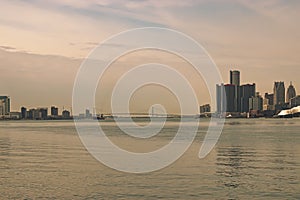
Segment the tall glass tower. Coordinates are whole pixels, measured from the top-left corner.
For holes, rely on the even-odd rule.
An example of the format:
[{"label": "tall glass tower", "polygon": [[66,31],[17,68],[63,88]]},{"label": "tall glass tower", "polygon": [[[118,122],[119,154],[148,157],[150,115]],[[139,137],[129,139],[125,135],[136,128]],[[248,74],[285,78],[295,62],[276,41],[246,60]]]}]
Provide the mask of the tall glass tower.
[{"label": "tall glass tower", "polygon": [[274,85],[274,105],[283,105],[285,102],[285,89],[284,82],[275,82]]},{"label": "tall glass tower", "polygon": [[290,86],[288,88],[286,96],[286,102],[289,103],[292,98],[296,97],[296,91],[293,85],[292,86],[292,82],[290,82]]}]

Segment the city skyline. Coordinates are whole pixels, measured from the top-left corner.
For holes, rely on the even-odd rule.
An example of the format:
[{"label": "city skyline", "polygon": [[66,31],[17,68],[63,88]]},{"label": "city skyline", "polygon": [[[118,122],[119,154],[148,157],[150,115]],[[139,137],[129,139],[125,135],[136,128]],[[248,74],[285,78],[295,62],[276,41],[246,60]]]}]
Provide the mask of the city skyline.
[{"label": "city skyline", "polygon": [[[206,112],[213,112],[220,113],[224,112],[233,113],[246,113],[252,110],[261,111],[271,110],[278,111],[287,109],[292,107],[292,99],[299,98],[299,95],[291,80],[288,87],[286,87],[284,81],[274,81],[273,89],[273,93],[269,93],[265,91],[259,91],[256,89],[257,85],[255,82],[251,83],[245,83],[241,78],[241,72],[237,69],[233,69],[229,71],[229,84],[223,83],[217,84],[216,93],[216,107],[212,109],[210,103],[204,105],[199,103],[200,110],[199,114]],[[45,119],[49,116],[63,116],[63,112],[69,112],[68,116],[72,116],[72,107],[67,108],[64,106],[61,107],[57,106],[54,103],[49,106],[28,106],[24,105],[17,110],[12,110],[14,114],[19,111],[22,119],[26,118],[24,112],[45,112],[47,114],[41,114],[47,117],[39,117]],[[0,115],[8,114],[11,109],[11,101],[10,96],[2,96],[0,98],[2,100],[2,104],[0,104]],[[88,108],[79,113],[77,113],[73,116],[79,116],[87,112],[91,112],[92,115],[103,114],[111,114],[111,112],[100,112],[96,108],[98,107]],[[226,109],[222,102],[224,97],[226,97]],[[294,107],[299,104],[297,99],[295,99]],[[34,119],[34,115],[33,113],[29,119]],[[168,114],[181,114],[179,113],[173,113],[169,112]],[[48,116],[48,110],[52,113]],[[145,114],[146,112],[135,112]],[[225,93],[222,94],[223,87]],[[61,111],[61,115],[58,115],[59,111]],[[129,113],[135,113],[134,111]],[[40,115],[37,113],[36,116]]]}]

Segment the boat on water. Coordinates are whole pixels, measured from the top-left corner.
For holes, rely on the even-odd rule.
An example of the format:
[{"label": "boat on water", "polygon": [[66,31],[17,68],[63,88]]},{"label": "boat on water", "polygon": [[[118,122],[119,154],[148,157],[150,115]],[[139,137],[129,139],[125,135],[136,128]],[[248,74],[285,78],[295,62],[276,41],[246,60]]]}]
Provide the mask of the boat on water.
[{"label": "boat on water", "polygon": [[99,115],[97,115],[96,118],[98,120],[105,120],[105,118],[103,114]]},{"label": "boat on water", "polygon": [[300,115],[300,106],[299,106],[286,110],[279,111],[281,112],[279,113],[273,117],[276,118],[288,118],[299,117]]}]

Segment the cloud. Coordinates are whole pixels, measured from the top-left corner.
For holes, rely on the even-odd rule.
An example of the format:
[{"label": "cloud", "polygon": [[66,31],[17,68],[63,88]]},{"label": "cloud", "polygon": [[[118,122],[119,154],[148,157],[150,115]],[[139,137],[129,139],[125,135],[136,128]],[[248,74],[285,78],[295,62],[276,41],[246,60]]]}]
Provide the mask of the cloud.
[{"label": "cloud", "polygon": [[9,50],[7,51],[12,50],[16,50],[16,48],[8,46],[0,46],[0,48],[4,50]]}]

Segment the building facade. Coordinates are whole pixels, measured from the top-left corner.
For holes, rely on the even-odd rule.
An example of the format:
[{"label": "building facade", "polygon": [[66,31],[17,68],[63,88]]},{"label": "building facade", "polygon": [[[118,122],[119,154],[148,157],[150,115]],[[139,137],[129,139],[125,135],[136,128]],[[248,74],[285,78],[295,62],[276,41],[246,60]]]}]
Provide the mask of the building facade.
[{"label": "building facade", "polygon": [[251,84],[247,84],[240,86],[240,108],[239,112],[243,113],[248,112],[249,112],[249,99],[254,96],[255,96],[256,92],[256,87],[255,83]]},{"label": "building facade", "polygon": [[209,104],[205,104],[205,105],[200,106],[200,114],[206,113],[210,113],[211,111],[211,106]]},{"label": "building facade", "polygon": [[54,106],[51,106],[51,116],[57,117],[58,115],[58,108]]},{"label": "building facade", "polygon": [[250,98],[249,99],[249,111],[253,110],[258,111],[262,111],[263,109],[263,98],[258,94],[260,93],[256,93],[256,95]]},{"label": "building facade", "polygon": [[274,92],[274,104],[276,108],[277,106],[277,108],[283,105],[284,105],[285,101],[285,89],[284,82],[276,82],[275,81],[273,90]]},{"label": "building facade", "polygon": [[66,119],[70,118],[70,112],[66,110],[65,109],[62,113],[62,117]]},{"label": "building facade", "polygon": [[217,85],[217,90],[216,88],[217,94],[217,111],[218,113],[231,112],[236,112],[235,99],[235,85],[227,84],[226,85],[222,84],[221,85]]},{"label": "building facade", "polygon": [[21,119],[26,119],[27,117],[27,109],[25,107],[21,107]]},{"label": "building facade", "polygon": [[296,97],[296,91],[293,85],[292,86],[292,82],[290,82],[290,85],[287,90],[286,97],[286,103],[290,103],[290,100],[295,97]]},{"label": "building facade", "polygon": [[10,97],[6,96],[0,96],[0,115],[8,115],[10,112]]}]

